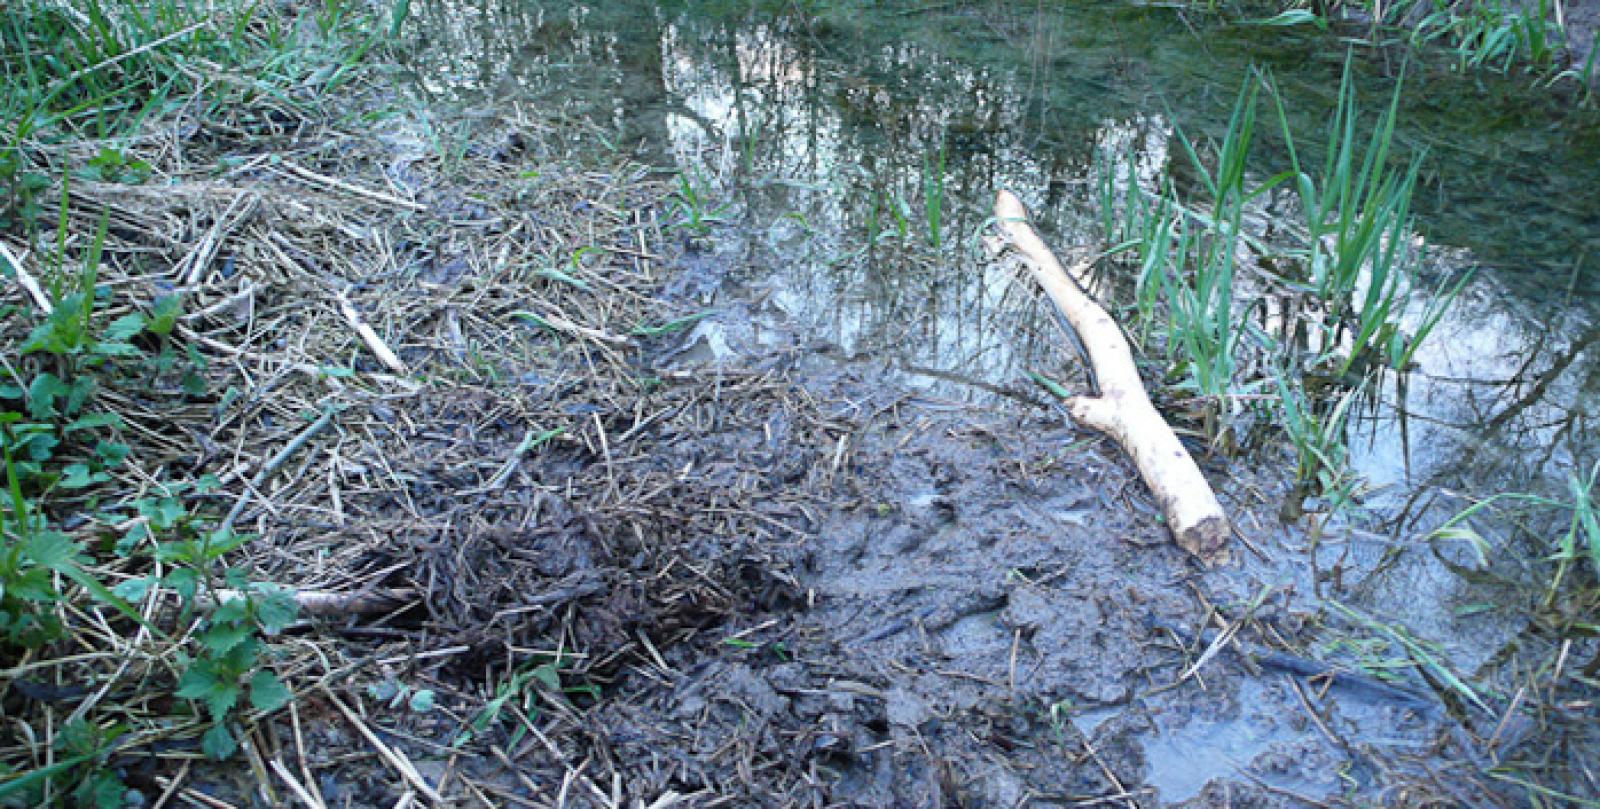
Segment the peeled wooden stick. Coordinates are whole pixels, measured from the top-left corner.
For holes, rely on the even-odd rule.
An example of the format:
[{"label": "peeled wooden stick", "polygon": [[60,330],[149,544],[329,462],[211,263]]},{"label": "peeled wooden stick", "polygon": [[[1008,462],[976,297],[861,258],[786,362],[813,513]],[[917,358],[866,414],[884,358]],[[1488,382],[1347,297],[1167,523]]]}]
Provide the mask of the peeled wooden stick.
[{"label": "peeled wooden stick", "polygon": [[1004,233],[1026,260],[1035,278],[1068,320],[1084,346],[1100,388],[1099,397],[1076,396],[1067,402],[1073,418],[1112,437],[1132,458],[1144,482],[1154,494],[1178,544],[1210,565],[1227,559],[1230,525],[1211,487],[1179,439],[1150,402],[1136,368],[1129,343],[1111,316],[1076,284],[1030,225],[1027,209],[1013,193],[1001,189],[995,204],[995,214]]},{"label": "peeled wooden stick", "polygon": [[341,313],[347,321],[357,332],[370,349],[385,366],[402,375],[408,372],[407,366],[387,345],[371,326],[366,323],[344,295],[339,293],[336,299]]},{"label": "peeled wooden stick", "polygon": [[0,259],[4,259],[12,268],[18,283],[32,299],[36,307],[45,315],[51,314],[53,310],[51,302],[38,283],[26,270],[23,265],[23,258],[17,256],[6,246],[4,242],[0,242]]}]

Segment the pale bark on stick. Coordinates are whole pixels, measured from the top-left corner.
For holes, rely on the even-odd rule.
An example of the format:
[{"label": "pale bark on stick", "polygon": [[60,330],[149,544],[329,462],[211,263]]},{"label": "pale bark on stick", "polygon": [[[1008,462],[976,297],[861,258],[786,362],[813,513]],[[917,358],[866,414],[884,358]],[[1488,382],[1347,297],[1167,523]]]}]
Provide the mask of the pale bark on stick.
[{"label": "pale bark on stick", "polygon": [[[6,261],[12,268],[17,282],[33,301],[41,313],[48,316],[53,312],[53,307],[49,298],[43,291],[38,282],[28,273],[23,264],[23,258],[16,255],[2,242],[0,242],[0,258]],[[24,251],[24,257],[28,254]]]},{"label": "pale bark on stick", "polygon": [[[419,596],[414,589],[406,588],[395,590],[387,589],[367,590],[348,592],[333,592],[310,590],[297,590],[292,594],[302,613],[309,616],[324,617],[342,617],[379,615],[397,610],[416,602]],[[231,589],[217,589],[213,597],[205,597],[198,606],[210,609],[220,603],[224,603],[246,597],[246,593]]]},{"label": "pale bark on stick", "polygon": [[408,368],[388,346],[370,325],[366,323],[350,302],[343,294],[339,294],[336,299],[340,312],[347,321],[357,332],[369,348],[385,366],[402,375],[408,372]]},{"label": "pale bark on stick", "polygon": [[1113,318],[1069,277],[1067,271],[1030,225],[1027,209],[1015,195],[1002,189],[995,203],[995,214],[1000,227],[1031,268],[1032,275],[1065,316],[1083,344],[1100,388],[1099,397],[1075,396],[1067,404],[1074,419],[1110,436],[1131,456],[1141,476],[1156,499],[1178,544],[1210,565],[1226,560],[1230,525],[1212,488],[1176,435],[1152,405],[1138,373],[1128,341]]}]

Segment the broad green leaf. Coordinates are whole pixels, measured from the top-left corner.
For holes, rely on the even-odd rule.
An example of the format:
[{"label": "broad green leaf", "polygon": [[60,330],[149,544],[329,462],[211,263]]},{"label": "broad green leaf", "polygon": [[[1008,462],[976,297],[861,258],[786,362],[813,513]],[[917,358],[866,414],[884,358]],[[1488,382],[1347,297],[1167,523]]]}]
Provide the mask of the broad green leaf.
[{"label": "broad green leaf", "polygon": [[29,385],[28,398],[28,409],[33,418],[42,420],[56,417],[58,413],[56,406],[57,399],[65,397],[71,392],[71,388],[54,374],[42,373]]},{"label": "broad green leaf", "polygon": [[201,750],[209,757],[215,760],[224,760],[232,756],[238,750],[238,745],[234,737],[224,724],[219,721],[201,737]]},{"label": "broad green leaf", "polygon": [[62,488],[71,490],[85,488],[96,483],[106,482],[111,478],[104,473],[92,472],[86,464],[80,463],[76,463],[66,466],[62,471],[62,476],[58,483]]},{"label": "broad green leaf", "polygon": [[274,634],[282,631],[294,622],[298,614],[299,606],[292,591],[275,585],[263,584],[258,586],[255,598],[257,620],[267,634]]},{"label": "broad green leaf", "polygon": [[165,584],[179,594],[186,604],[192,603],[195,597],[199,582],[198,575],[194,570],[187,568],[179,568],[168,572],[164,578]]},{"label": "broad green leaf", "polygon": [[152,308],[152,312],[146,324],[147,330],[156,335],[165,336],[171,333],[182,313],[182,300],[180,296],[174,295],[169,295],[157,299]]},{"label": "broad green leaf", "polygon": [[79,418],[62,427],[62,434],[68,434],[83,430],[95,429],[105,427],[121,428],[123,424],[121,417],[115,413],[94,413]]},{"label": "broad green leaf", "polygon": [[124,581],[113,588],[112,592],[130,602],[139,602],[144,600],[156,582],[154,576],[144,576]]},{"label": "broad green leaf", "polygon": [[24,546],[24,552],[36,565],[53,570],[58,570],[70,566],[79,549],[66,535],[53,531],[41,531],[33,536]]},{"label": "broad green leaf", "polygon": [[249,616],[249,599],[242,597],[234,597],[226,600],[216,608],[212,615],[212,623],[225,624],[242,624],[246,622]]},{"label": "broad green leaf", "polygon": [[181,698],[198,700],[205,704],[213,720],[220,721],[237,702],[240,695],[240,689],[237,683],[230,681],[214,670],[211,664],[204,660],[200,660],[190,667],[180,679],[178,689],[174,694]]},{"label": "broad green leaf", "polygon": [[101,461],[104,467],[109,468],[120,465],[131,452],[131,446],[119,442],[97,441],[95,448],[95,454]]},{"label": "broad green leaf", "polygon": [[101,339],[108,342],[125,343],[144,330],[147,320],[143,314],[135,312],[123,316],[108,324],[102,334]]},{"label": "broad green leaf", "polygon": [[259,670],[250,678],[250,700],[252,707],[259,711],[266,712],[274,711],[286,704],[293,698],[289,690],[274,673],[266,670]]},{"label": "broad green leaf", "polygon": [[201,643],[214,654],[222,654],[231,650],[250,636],[252,629],[247,625],[232,623],[219,623],[213,622],[200,636]]}]

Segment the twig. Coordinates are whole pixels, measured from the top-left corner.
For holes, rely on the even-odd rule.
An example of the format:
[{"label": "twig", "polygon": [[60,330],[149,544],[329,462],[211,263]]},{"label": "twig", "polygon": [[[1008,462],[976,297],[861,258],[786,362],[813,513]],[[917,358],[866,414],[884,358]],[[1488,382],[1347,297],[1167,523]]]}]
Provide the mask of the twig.
[{"label": "twig", "polygon": [[12,267],[18,283],[32,299],[36,307],[47,316],[53,313],[53,306],[36,280],[24,269],[23,260],[27,254],[25,250],[22,258],[13,253],[4,242],[0,242],[0,256]]},{"label": "twig", "polygon": [[[382,614],[393,611],[416,601],[417,593],[413,588],[394,590],[365,590],[353,592],[336,592],[312,590],[295,590],[294,597],[302,613],[315,616],[356,616]],[[215,597],[205,596],[197,599],[199,608],[207,609],[243,598],[248,598],[248,594],[238,590],[222,588],[215,590]]]},{"label": "twig", "polygon": [[388,194],[354,185],[304,168],[294,164],[285,162],[281,167],[288,173],[301,181],[341,191],[373,201],[401,207],[411,211],[425,211],[426,206]]},{"label": "twig", "polygon": [[323,685],[322,689],[325,695],[387,763],[435,805],[442,805],[446,802],[427,782],[407,759],[380,740],[352,709],[347,706],[330,690]]},{"label": "twig", "polygon": [[293,439],[264,465],[251,481],[219,527],[224,532],[230,530],[235,522],[242,513],[252,494],[263,486],[277,470],[305,446],[314,437],[331,424],[337,408],[329,407],[324,409],[321,416]]},{"label": "twig", "polygon": [[244,193],[234,198],[201,240],[200,244],[179,263],[176,274],[182,286],[193,286],[201,280],[219,248],[229,233],[253,214],[260,202],[259,196],[253,193]]},{"label": "twig", "polygon": [[190,760],[184,760],[177,774],[172,779],[167,779],[162,792],[153,805],[152,809],[162,809],[178,791],[186,778],[192,763]]},{"label": "twig", "polygon": [[343,293],[338,293],[336,300],[341,313],[346,320],[357,332],[366,344],[385,366],[398,373],[404,374],[408,372],[408,368],[388,346],[370,325],[364,321]]}]

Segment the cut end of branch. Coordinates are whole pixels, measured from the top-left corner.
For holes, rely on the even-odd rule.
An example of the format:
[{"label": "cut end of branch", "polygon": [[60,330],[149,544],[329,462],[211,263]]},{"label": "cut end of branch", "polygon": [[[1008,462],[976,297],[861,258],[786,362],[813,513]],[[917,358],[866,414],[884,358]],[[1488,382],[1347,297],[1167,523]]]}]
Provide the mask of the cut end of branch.
[{"label": "cut end of branch", "polygon": [[1029,217],[1029,213],[1026,207],[1016,195],[1008,190],[1002,188],[997,194],[997,198],[994,207],[994,212],[997,218],[1002,221],[1026,221]]},{"label": "cut end of branch", "polygon": [[1178,545],[1191,553],[1209,568],[1231,561],[1231,554],[1227,543],[1231,533],[1230,525],[1227,519],[1219,515],[1211,515],[1190,526],[1173,526],[1174,537]]}]

